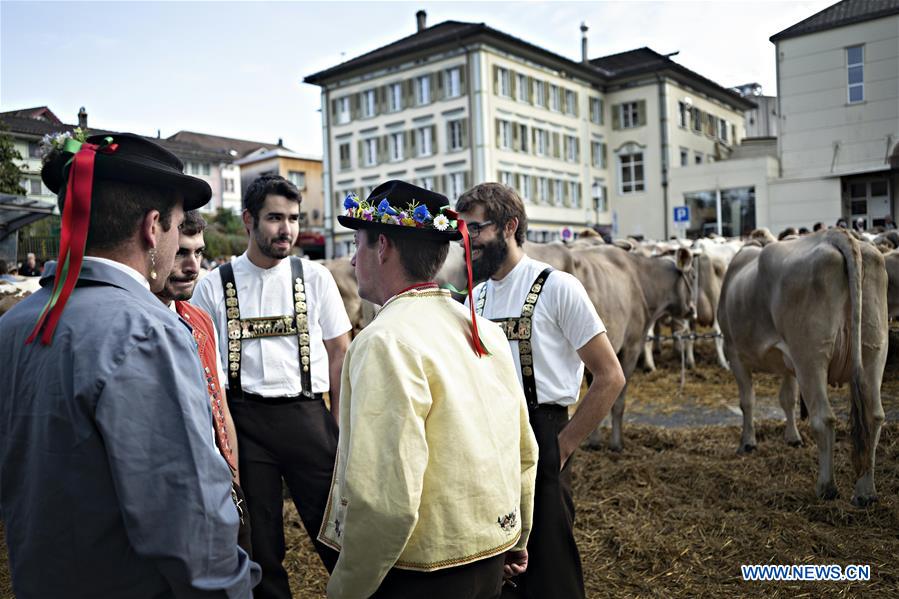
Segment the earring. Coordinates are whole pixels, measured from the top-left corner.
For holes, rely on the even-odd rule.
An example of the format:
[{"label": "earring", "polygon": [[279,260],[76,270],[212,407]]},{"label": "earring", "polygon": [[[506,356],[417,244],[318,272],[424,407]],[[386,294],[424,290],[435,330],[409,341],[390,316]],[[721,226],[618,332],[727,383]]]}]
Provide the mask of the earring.
[{"label": "earring", "polygon": [[157,251],[154,247],[149,250],[149,253],[151,264],[149,275],[150,279],[155,281],[157,278],[156,265]]}]

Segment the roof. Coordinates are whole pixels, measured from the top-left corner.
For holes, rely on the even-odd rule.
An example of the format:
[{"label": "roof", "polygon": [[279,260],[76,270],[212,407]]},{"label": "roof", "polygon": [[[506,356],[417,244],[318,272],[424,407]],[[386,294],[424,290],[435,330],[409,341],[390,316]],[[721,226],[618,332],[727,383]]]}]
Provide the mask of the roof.
[{"label": "roof", "polygon": [[185,143],[210,150],[223,152],[227,154],[233,150],[237,153],[232,158],[244,157],[248,154],[261,148],[272,149],[283,147],[275,144],[225,137],[189,131],[180,131],[166,138],[170,141]]},{"label": "roof", "polygon": [[593,78],[603,78],[603,72],[582,63],[573,61],[565,57],[490,27],[483,23],[471,23],[455,21],[445,21],[362,55],[306,77],[303,82],[319,85],[331,78],[390,60],[403,57],[418,51],[432,50],[439,46],[457,44],[482,35],[517,46],[540,55],[546,59],[561,63],[574,72],[578,72]]},{"label": "roof", "polygon": [[277,147],[274,149],[261,148],[234,162],[239,165],[249,164],[273,158],[287,158],[301,160],[322,162],[322,156],[303,155],[281,147]]},{"label": "roof", "polygon": [[61,120],[46,106],[42,106],[25,109],[21,109],[0,113],[0,117],[20,117],[45,121],[54,124],[62,124]]},{"label": "roof", "polygon": [[670,55],[662,55],[647,47],[642,47],[637,49],[589,60],[591,64],[608,72],[611,81],[618,79],[667,70],[671,71],[687,79],[701,83],[719,98],[745,110],[755,108],[755,104],[734,90],[725,88],[717,83],[671,60]]},{"label": "roof", "polygon": [[899,0],[843,0],[768,38],[773,42],[854,24],[893,15],[899,14]]},{"label": "roof", "polygon": [[614,83],[614,79],[644,73],[667,69],[698,82],[706,87],[714,95],[742,109],[750,109],[755,107],[754,103],[743,98],[738,94],[674,62],[670,58],[645,47],[630,51],[591,60],[587,63],[577,62],[525,41],[480,23],[470,23],[455,21],[445,21],[377,49],[306,77],[304,83],[322,85],[332,79],[397,59],[407,59],[410,55],[420,51],[435,51],[438,47],[456,45],[482,38],[493,42],[512,46],[518,50],[542,59],[598,84]]}]

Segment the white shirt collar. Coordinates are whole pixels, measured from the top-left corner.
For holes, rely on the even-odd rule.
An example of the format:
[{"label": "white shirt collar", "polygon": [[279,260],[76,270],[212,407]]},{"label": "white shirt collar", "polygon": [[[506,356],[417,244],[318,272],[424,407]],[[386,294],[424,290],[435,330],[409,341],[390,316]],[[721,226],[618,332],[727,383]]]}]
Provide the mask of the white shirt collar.
[{"label": "white shirt collar", "polygon": [[241,260],[252,273],[257,276],[269,276],[278,273],[285,268],[289,268],[290,259],[286,258],[282,259],[279,263],[272,267],[268,268],[262,268],[253,263],[249,257],[247,252],[242,253],[237,260]]},{"label": "white shirt collar", "polygon": [[134,279],[149,291],[150,289],[150,285],[146,278],[140,273],[126,264],[105,258],[93,256],[85,256],[84,261],[92,261],[106,265],[116,269],[126,274]]}]

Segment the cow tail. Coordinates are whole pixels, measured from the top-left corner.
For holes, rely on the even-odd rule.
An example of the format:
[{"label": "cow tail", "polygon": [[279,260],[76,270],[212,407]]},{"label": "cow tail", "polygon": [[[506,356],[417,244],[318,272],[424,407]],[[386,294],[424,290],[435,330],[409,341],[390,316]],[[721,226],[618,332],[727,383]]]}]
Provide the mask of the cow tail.
[{"label": "cow tail", "polygon": [[850,299],[851,324],[850,339],[851,365],[850,392],[851,397],[850,416],[853,451],[852,460],[857,473],[863,471],[872,450],[870,432],[873,428],[872,415],[868,406],[862,360],[862,301],[863,275],[861,251],[858,242],[844,231],[840,230],[829,234],[829,240],[843,255],[847,269]]}]

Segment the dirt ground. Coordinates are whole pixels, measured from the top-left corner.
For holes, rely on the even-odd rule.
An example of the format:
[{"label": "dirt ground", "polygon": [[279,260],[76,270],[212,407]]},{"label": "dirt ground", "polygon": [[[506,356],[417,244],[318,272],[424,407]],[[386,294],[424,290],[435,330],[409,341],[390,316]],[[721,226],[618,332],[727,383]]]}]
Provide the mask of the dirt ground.
[{"label": "dirt ground", "polygon": [[[664,348],[657,373],[637,373],[630,384],[625,429],[625,447],[621,453],[580,450],[573,461],[577,540],[582,553],[588,597],[899,597],[899,423],[899,351],[894,351],[885,373],[882,395],[887,416],[877,453],[876,481],[880,502],[860,510],[849,503],[854,482],[849,461],[847,388],[832,390],[831,401],[840,418],[835,454],[835,479],[841,495],[834,501],[821,501],[813,494],[818,455],[807,422],[799,425],[805,446],[791,449],[783,441],[783,416],[777,401],[778,379],[762,375],[756,381],[758,451],[749,455],[737,455],[740,420],[737,391],[731,375],[716,366],[711,348],[697,343],[698,369],[687,373],[685,389],[680,394],[680,359],[671,346]],[[743,582],[740,564],[870,564],[870,582]],[[314,553],[294,509],[288,502],[285,513],[288,553],[286,563],[296,598],[323,598],[326,574]],[[0,552],[0,598],[11,596],[5,552]],[[893,334],[893,348],[899,348],[899,334]]]}]

